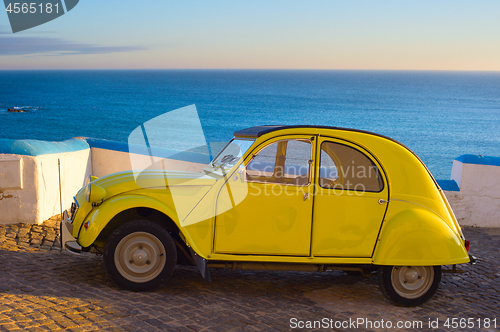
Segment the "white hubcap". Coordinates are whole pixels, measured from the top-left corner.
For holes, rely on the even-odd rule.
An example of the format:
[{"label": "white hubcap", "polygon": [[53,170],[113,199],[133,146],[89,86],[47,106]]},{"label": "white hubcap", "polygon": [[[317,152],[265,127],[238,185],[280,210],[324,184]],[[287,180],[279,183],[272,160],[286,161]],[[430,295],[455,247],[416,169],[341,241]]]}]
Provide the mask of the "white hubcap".
[{"label": "white hubcap", "polygon": [[432,285],[434,278],[434,271],[433,267],[427,266],[395,266],[392,270],[391,278],[392,284],[396,292],[401,296],[408,299],[412,299],[420,297],[428,291]]},{"label": "white hubcap", "polygon": [[144,232],[135,232],[123,238],[116,247],[114,257],[115,265],[119,273],[125,278],[133,282],[142,283],[152,280],[158,276],[164,268],[166,260],[164,247],[160,240],[152,234]]}]

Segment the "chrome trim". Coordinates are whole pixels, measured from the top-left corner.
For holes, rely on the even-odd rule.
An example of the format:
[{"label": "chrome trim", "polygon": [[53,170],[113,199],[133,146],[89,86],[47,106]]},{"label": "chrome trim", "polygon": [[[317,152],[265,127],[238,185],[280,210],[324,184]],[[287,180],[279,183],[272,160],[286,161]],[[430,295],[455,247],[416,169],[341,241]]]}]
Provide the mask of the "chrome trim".
[{"label": "chrome trim", "polygon": [[[60,232],[61,240],[61,247],[73,253],[79,253],[81,252],[81,246],[79,246],[75,239],[72,235],[73,225],[69,222],[67,211],[63,211],[63,218],[61,222]],[[80,247],[80,251],[78,252],[78,246]],[[67,247],[70,246],[70,248]]]},{"label": "chrome trim", "polygon": [[[78,212],[79,207],[78,200],[77,202],[76,197],[73,197],[74,202],[72,202],[72,204],[69,217],[68,216],[68,220],[72,223],[74,220],[77,212]],[[74,210],[73,208],[74,206]]]},{"label": "chrome trim", "polygon": [[82,251],[82,247],[75,241],[70,241],[65,243],[65,247],[66,251],[70,252],[70,253],[79,255]]}]

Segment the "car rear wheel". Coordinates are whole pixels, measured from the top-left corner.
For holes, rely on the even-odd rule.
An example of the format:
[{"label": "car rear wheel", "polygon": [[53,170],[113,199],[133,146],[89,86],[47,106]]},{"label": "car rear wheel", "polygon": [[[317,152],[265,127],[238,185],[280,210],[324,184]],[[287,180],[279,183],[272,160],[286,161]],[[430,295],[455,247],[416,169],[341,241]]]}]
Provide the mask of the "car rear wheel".
[{"label": "car rear wheel", "polygon": [[438,288],[441,278],[441,266],[380,266],[378,272],[378,279],[380,288],[385,297],[394,304],[401,306],[417,306],[427,301],[434,295]]},{"label": "car rear wheel", "polygon": [[135,220],[126,223],[118,227],[108,238],[104,249],[103,258],[106,270],[111,279],[121,287],[133,291],[147,291],[158,287],[165,283],[171,276],[175,268],[177,255],[175,245],[173,240],[169,233],[160,225],[152,221],[146,220]]}]

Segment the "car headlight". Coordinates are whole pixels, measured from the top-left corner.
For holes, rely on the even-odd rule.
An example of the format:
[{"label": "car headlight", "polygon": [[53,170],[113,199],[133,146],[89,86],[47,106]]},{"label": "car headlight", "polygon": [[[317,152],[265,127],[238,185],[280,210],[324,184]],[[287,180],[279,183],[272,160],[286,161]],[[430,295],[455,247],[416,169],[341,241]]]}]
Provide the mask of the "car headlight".
[{"label": "car headlight", "polygon": [[90,184],[87,184],[85,187],[85,198],[87,202],[90,202],[90,198],[91,188]]},{"label": "car headlight", "polygon": [[85,188],[85,197],[87,202],[96,202],[100,201],[104,199],[106,195],[106,191],[102,187],[89,183]]}]

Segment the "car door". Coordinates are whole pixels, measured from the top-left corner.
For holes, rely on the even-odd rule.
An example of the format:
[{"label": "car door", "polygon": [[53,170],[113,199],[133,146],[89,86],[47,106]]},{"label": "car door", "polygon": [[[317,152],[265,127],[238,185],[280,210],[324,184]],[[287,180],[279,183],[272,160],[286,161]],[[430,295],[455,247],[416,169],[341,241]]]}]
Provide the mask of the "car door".
[{"label": "car door", "polygon": [[[270,255],[287,255],[306,256],[310,255],[311,235],[313,179],[313,157],[315,153],[313,136],[283,136],[269,140],[257,147],[234,175],[229,178],[220,192],[217,203],[217,211],[225,211],[216,215],[214,249],[215,253]],[[246,190],[246,197],[238,204],[233,206],[231,197]]]},{"label": "car door", "polygon": [[323,137],[318,141],[317,164],[317,180],[318,190],[315,197],[313,219],[312,254],[316,256],[349,257],[371,257],[386,210],[389,192],[386,178],[380,165],[375,158],[362,148],[352,143],[332,138]]}]

